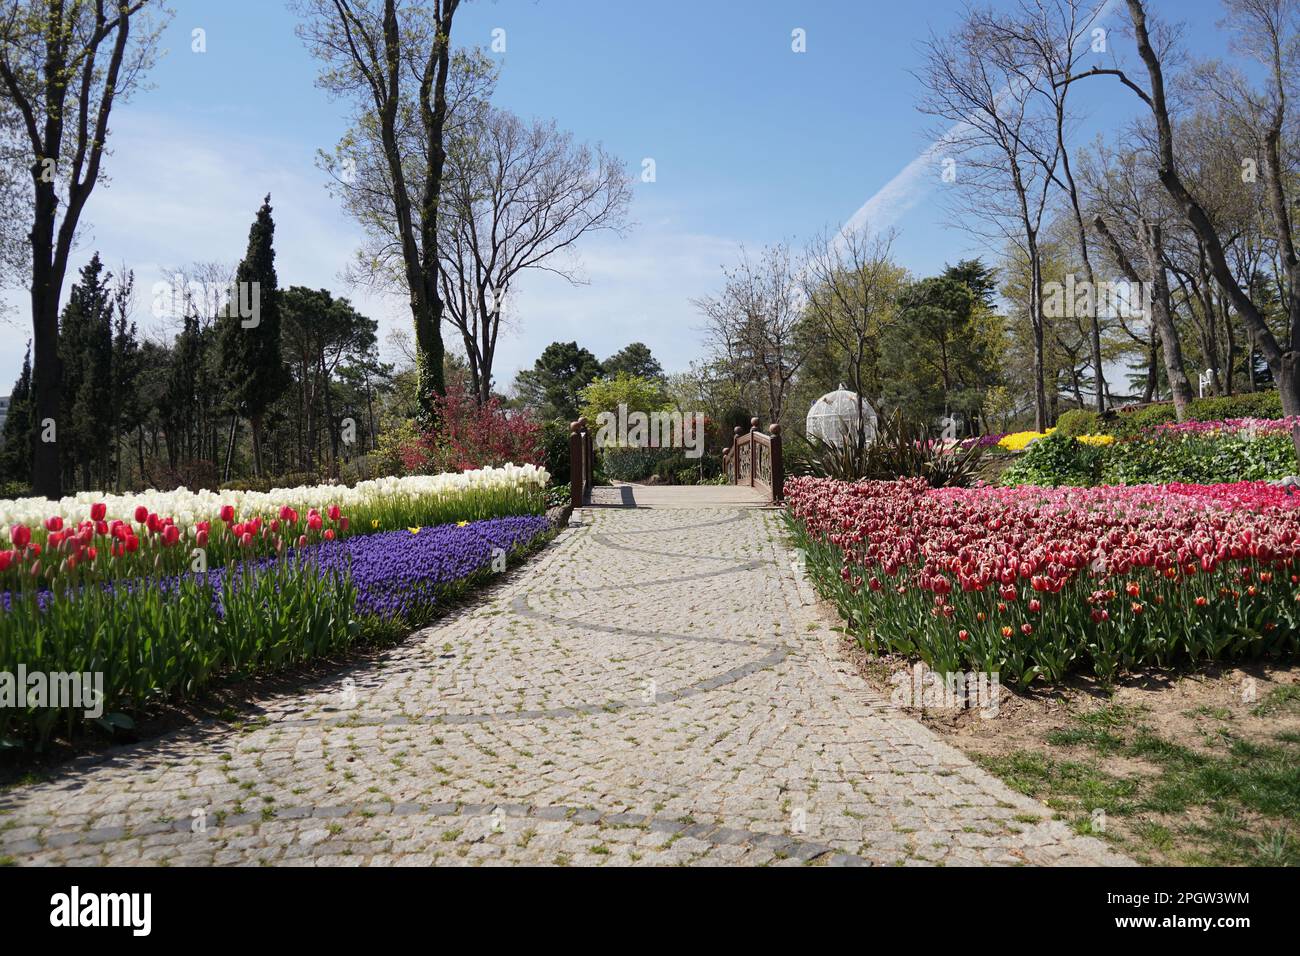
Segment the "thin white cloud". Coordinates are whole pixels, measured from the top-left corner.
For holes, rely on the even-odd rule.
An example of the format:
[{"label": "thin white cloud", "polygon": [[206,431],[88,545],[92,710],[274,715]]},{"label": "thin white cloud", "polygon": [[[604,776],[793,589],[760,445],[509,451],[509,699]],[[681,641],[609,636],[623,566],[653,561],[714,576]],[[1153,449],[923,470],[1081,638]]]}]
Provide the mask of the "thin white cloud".
[{"label": "thin white cloud", "polygon": [[[852,232],[866,227],[874,231],[883,231],[897,226],[907,213],[919,204],[932,192],[939,178],[939,169],[946,152],[970,131],[970,123],[962,121],[954,124],[858,208],[842,227],[842,232]],[[1101,24],[1109,16],[1117,0],[1105,0],[1093,21]],[[1008,85],[999,92],[998,99],[1006,97],[1012,91]]]}]

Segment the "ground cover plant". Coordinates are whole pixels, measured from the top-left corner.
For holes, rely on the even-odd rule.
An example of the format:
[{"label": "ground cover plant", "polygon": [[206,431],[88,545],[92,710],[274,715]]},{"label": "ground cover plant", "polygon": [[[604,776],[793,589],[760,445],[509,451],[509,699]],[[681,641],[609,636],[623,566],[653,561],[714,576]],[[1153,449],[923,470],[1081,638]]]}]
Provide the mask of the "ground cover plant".
[{"label": "ground cover plant", "polygon": [[999,673],[1008,685],[1055,681],[1074,670],[1088,670],[1105,682],[1135,668],[1296,652],[1300,610],[1296,558],[1300,551],[1300,497],[1263,483],[1051,489],[1035,488],[929,488],[920,480],[848,482],[799,477],[787,483],[786,494],[794,537],[821,592],[838,605],[851,630],[869,651],[915,656],[939,672],[974,670]]}]

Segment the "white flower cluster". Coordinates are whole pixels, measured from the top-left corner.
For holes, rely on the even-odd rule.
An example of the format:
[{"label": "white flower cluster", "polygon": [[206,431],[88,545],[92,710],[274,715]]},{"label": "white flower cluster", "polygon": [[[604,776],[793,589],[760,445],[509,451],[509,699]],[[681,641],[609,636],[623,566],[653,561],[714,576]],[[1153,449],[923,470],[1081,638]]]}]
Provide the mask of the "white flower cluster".
[{"label": "white flower cluster", "polygon": [[73,524],[89,518],[92,504],[99,502],[106,504],[107,520],[132,521],[138,505],[164,517],[172,517],[183,529],[200,520],[217,520],[223,505],[233,505],[238,516],[272,516],[286,505],[304,513],[312,507],[322,510],[337,504],[345,514],[392,497],[448,499],[473,491],[546,489],[550,480],[549,471],[539,466],[507,464],[459,473],[447,473],[431,476],[389,477],[359,482],[353,487],[332,484],[273,489],[269,492],[190,490],[183,487],[166,493],[152,490],[138,494],[118,495],[88,491],[54,501],[42,497],[0,501],[0,527],[6,528],[14,524],[40,525],[49,517],[57,515]]}]

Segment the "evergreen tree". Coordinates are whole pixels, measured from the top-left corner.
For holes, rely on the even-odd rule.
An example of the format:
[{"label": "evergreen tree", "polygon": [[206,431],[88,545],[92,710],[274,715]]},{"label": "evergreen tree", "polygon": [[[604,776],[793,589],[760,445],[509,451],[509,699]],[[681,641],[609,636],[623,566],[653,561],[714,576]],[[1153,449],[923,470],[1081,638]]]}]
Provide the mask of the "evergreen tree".
[{"label": "evergreen tree", "polygon": [[593,353],[573,342],[567,343],[553,342],[547,347],[531,369],[521,370],[516,377],[515,390],[523,405],[537,409],[543,418],[556,418],[570,421],[577,418],[581,402],[580,391],[602,375],[602,366]]},{"label": "evergreen tree", "polygon": [[962,259],[955,265],[947,266],[942,274],[942,278],[955,280],[967,286],[978,302],[988,309],[992,309],[997,286],[997,270],[987,265],[980,259]]},{"label": "evergreen tree", "polygon": [[247,251],[236,272],[236,284],[231,293],[231,301],[217,321],[217,359],[222,377],[226,404],[232,415],[241,415],[249,420],[252,432],[254,473],[262,475],[261,447],[266,412],[288,385],[289,379],[281,357],[281,334],[278,290],[273,248],[274,224],[268,193],[250,229]]},{"label": "evergreen tree", "polygon": [[112,292],[114,323],[111,362],[111,386],[109,412],[113,442],[113,484],[120,490],[123,470],[121,437],[136,428],[143,411],[139,393],[139,381],[141,370],[141,357],[136,325],[130,321],[130,306],[134,285],[133,272],[124,270],[118,277]]},{"label": "evergreen tree", "polygon": [[649,380],[664,381],[664,371],[659,361],[655,359],[649,347],[639,341],[630,344],[606,360],[602,365],[604,376],[614,378],[622,371],[629,375]]},{"label": "evergreen tree", "polygon": [[34,406],[32,390],[31,344],[29,340],[20,375],[12,390],[9,407],[3,430],[3,442],[0,446],[0,480],[30,486],[32,478],[32,466],[34,435]]},{"label": "evergreen tree", "polygon": [[79,282],[72,287],[68,302],[60,319],[59,352],[63,373],[60,419],[57,424],[65,478],[69,484],[76,485],[79,469],[81,487],[89,489],[104,475],[105,464],[114,439],[110,401],[112,389],[113,307],[108,278],[97,252],[81,271]]}]

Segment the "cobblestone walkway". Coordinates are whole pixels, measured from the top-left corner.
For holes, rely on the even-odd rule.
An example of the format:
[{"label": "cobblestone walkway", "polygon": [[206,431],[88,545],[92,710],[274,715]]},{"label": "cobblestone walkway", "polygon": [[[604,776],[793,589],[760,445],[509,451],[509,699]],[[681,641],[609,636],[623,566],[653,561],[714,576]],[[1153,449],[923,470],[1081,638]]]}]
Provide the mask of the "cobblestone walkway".
[{"label": "cobblestone walkway", "polygon": [[1076,836],[1034,801],[1018,796],[863,687],[835,651],[835,639],[792,569],[776,513],[733,506],[711,510],[586,508],[554,544],[478,602],[414,636],[373,664],[262,704],[261,717],[238,729],[212,723],[68,765],[54,779],[0,794],[0,855],[19,863],[322,864],[828,864],[1124,863],[1097,841]]}]

